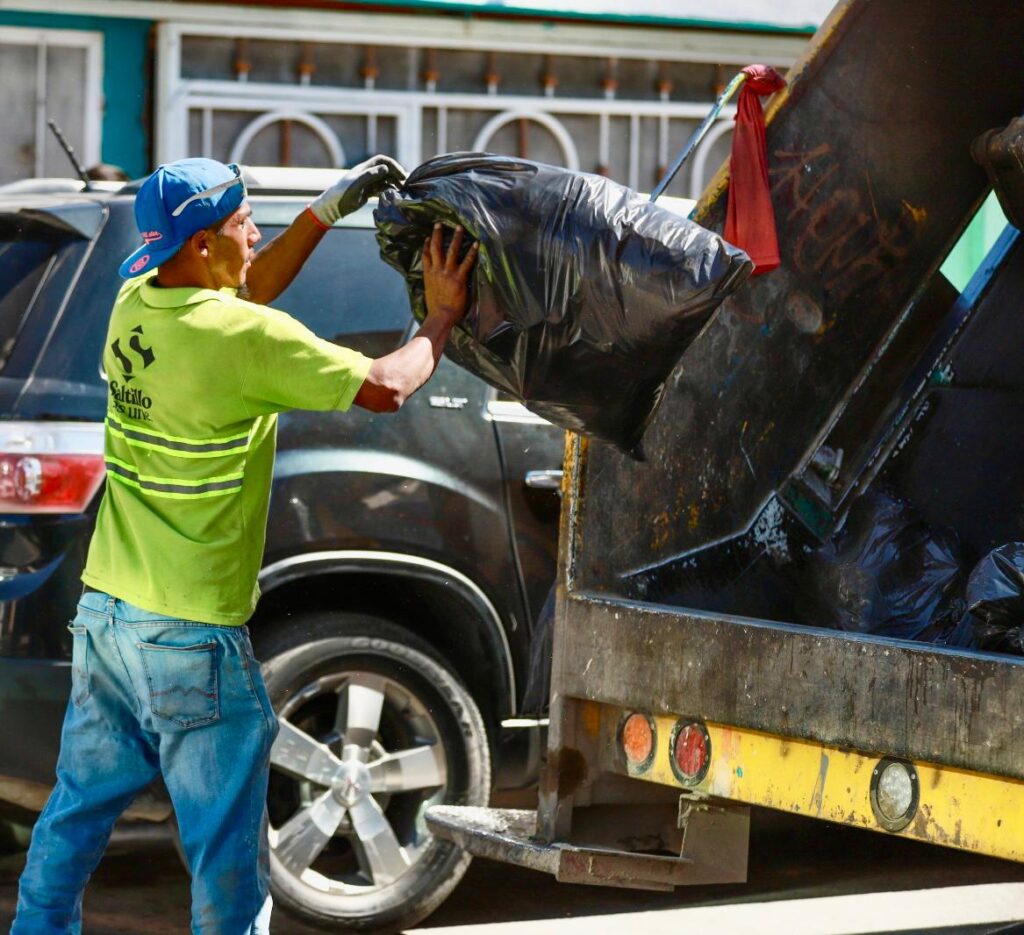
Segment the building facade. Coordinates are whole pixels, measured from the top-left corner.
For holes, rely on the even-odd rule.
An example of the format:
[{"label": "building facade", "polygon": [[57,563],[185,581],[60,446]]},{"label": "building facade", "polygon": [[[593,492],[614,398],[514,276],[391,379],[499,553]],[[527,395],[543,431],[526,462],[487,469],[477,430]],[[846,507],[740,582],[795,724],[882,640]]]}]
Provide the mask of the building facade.
[{"label": "building facade", "polygon": [[[330,8],[299,3],[187,4],[139,0],[0,0],[0,68],[11,104],[0,118],[0,182],[41,175],[68,175],[70,168],[45,122],[53,117],[87,165],[101,161],[118,164],[135,177],[159,163],[194,154],[243,163],[329,167],[349,165],[376,151],[390,153],[410,167],[439,152],[482,149],[603,173],[635,188],[649,190],[707,111],[719,90],[746,63],[762,60],[784,71],[798,56],[815,24],[806,10],[785,20],[723,22],[660,12],[690,3],[603,3],[589,16],[554,1],[516,7],[444,0],[395,4],[385,12],[349,3]],[[728,152],[732,112],[726,111],[669,193],[694,197]],[[807,2],[812,14],[829,4]]]},{"label": "building facade", "polygon": [[[694,0],[253,0],[215,3],[162,0],[0,0],[0,67],[7,105],[0,111],[0,184],[29,177],[71,175],[73,170],[46,122],[54,119],[85,166],[107,161],[138,178],[163,162],[194,154],[253,165],[342,167],[376,152],[390,153],[410,169],[438,152],[488,150],[605,174],[638,190],[651,189],[737,69],[751,62],[767,62],[785,73],[830,9],[831,0],[795,0],[783,5],[754,0],[711,3]],[[727,108],[667,191],[671,195],[696,198],[729,153],[733,110]],[[943,270],[962,289],[1006,222],[994,198],[987,201]]]}]

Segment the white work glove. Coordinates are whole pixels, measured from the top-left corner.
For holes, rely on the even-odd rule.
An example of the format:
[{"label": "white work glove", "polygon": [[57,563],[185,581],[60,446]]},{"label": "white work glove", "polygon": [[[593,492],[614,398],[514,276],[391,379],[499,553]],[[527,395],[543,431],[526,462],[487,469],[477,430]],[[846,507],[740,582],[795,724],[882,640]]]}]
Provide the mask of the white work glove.
[{"label": "white work glove", "polygon": [[308,208],[324,227],[330,227],[341,218],[357,210],[364,205],[370,196],[378,194],[388,186],[400,184],[406,178],[406,172],[398,162],[388,156],[376,155],[344,172],[335,185],[324,191]]}]

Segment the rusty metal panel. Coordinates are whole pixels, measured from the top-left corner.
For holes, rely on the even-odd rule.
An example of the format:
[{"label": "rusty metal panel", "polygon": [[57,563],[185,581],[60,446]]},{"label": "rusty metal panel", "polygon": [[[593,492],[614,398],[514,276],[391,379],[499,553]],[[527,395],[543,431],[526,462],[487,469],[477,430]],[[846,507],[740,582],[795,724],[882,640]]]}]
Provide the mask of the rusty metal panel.
[{"label": "rusty metal panel", "polygon": [[[1024,108],[1024,84],[1013,79],[1024,62],[1024,14],[1018,4],[989,0],[973,5],[968,14],[957,0],[916,0],[896,4],[853,0],[821,29],[807,61],[795,70],[788,95],[769,117],[768,144],[771,185],[784,263],[728,301],[682,359],[643,446],[648,460],[640,465],[599,442],[592,445],[583,468],[588,496],[578,508],[578,533],[587,546],[574,558],[581,588],[615,592],[619,576],[683,556],[747,531],[767,502],[805,462],[871,356],[915,297],[924,295],[941,261],[985,193],[985,172],[971,159],[971,141],[985,129],[1004,125]],[[706,224],[720,228],[724,215],[722,189],[715,189],[704,206]]]},{"label": "rusty metal panel", "polygon": [[662,714],[676,714],[883,755],[891,755],[1024,780],[1024,746],[1019,739],[1024,729],[1024,658],[958,653],[936,647],[700,613],[576,594],[562,604],[558,635],[561,664],[556,674],[558,695]]},{"label": "rusty metal panel", "polygon": [[[558,882],[618,887],[663,892],[670,892],[675,886],[687,883],[692,869],[690,861],[685,858],[607,851],[597,849],[562,847],[560,851],[559,867],[555,875]],[[714,880],[714,882],[733,882],[732,877],[725,881]]]},{"label": "rusty metal panel", "polygon": [[[661,891],[671,891],[675,886],[698,882],[733,882],[745,880],[747,826],[741,813],[739,822],[723,823],[724,809],[708,809],[692,818],[693,828],[686,830],[690,848],[703,862],[697,863],[689,857],[626,851],[613,848],[580,846],[567,843],[543,843],[537,839],[536,812],[530,811],[459,806],[435,806],[427,811],[426,821],[433,833],[460,846],[475,855],[500,860],[554,875],[559,882]],[[720,853],[700,834],[716,830],[710,823],[717,818],[718,824],[730,832],[729,847]]]},{"label": "rusty metal panel", "polygon": [[722,802],[710,802],[693,796],[681,795],[678,805],[679,810],[678,821],[685,834],[682,855],[692,861],[695,871],[687,880],[688,884],[708,883],[747,882],[750,812],[749,807]]},{"label": "rusty metal panel", "polygon": [[976,161],[985,168],[1005,214],[1012,224],[1019,229],[1024,229],[1024,172],[1020,171],[1024,163],[1024,118],[1017,118],[1004,129],[994,128],[977,139],[972,147],[972,153]]},{"label": "rusty metal panel", "polygon": [[515,864],[530,869],[555,875],[559,865],[559,852],[554,846],[536,840],[537,812],[530,810],[498,809],[464,806],[432,806],[425,815],[430,830],[439,837],[451,841],[474,855]]}]

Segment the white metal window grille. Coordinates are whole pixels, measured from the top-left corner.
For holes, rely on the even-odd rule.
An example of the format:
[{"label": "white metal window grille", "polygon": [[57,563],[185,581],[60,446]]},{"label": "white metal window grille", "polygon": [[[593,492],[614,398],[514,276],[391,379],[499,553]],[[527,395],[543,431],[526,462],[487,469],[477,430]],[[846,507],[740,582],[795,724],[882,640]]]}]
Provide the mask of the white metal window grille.
[{"label": "white metal window grille", "polygon": [[47,125],[48,118],[56,121],[86,167],[99,161],[101,149],[103,38],[99,32],[11,27],[0,27],[0,72],[4,77],[4,107],[0,122],[0,182],[32,177],[74,175],[72,167]]},{"label": "white metal window grille", "polygon": [[[352,37],[329,31],[321,33],[236,27],[230,31],[205,24],[163,23],[159,33],[157,132],[157,157],[160,163],[194,154],[245,163],[333,167],[352,164],[377,151],[391,153],[409,168],[438,153],[460,150],[486,150],[608,175],[638,190],[649,190],[710,108],[716,93],[745,61],[715,61],[709,53],[628,48],[618,41],[611,56],[601,56],[599,27],[585,46],[502,42],[498,26],[493,36],[459,41],[419,40],[412,32]],[[728,152],[734,109],[727,109],[668,193],[696,198]],[[751,39],[750,57],[786,68],[794,54],[756,55],[756,44],[771,44],[764,36]]]}]

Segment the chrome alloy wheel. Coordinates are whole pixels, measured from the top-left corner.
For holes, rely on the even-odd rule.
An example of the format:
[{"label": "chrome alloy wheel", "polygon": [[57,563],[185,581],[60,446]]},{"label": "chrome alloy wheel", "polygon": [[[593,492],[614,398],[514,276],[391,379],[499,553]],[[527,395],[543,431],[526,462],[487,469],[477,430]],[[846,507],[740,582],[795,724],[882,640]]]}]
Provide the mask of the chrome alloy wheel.
[{"label": "chrome alloy wheel", "polygon": [[337,672],[315,679],[285,701],[278,713],[280,732],[271,751],[270,820],[269,839],[273,860],[296,881],[323,894],[366,895],[395,882],[415,864],[431,839],[422,816],[429,805],[443,801],[447,772],[440,730],[424,704],[401,683],[371,672]]}]

